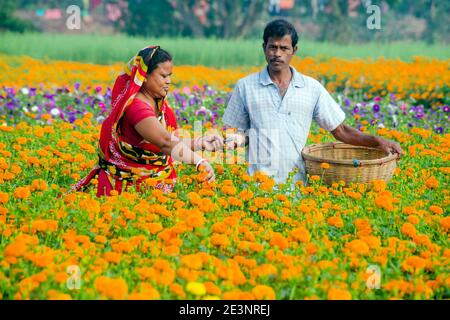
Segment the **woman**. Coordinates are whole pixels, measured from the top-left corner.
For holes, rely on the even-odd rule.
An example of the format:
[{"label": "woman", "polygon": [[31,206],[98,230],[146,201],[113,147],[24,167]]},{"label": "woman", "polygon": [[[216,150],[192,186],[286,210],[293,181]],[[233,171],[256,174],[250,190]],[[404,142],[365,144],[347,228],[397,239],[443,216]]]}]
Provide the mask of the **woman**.
[{"label": "woman", "polygon": [[206,173],[205,181],[211,182],[215,180],[215,174],[209,162],[198,155],[194,151],[200,149],[214,151],[223,148],[222,138],[218,136],[203,137],[193,140],[189,139],[181,141],[176,135],[177,126],[175,115],[165,98],[168,92],[173,65],[170,54],[158,46],[150,46],[143,49],[128,62],[124,73],[117,78],[112,92],[112,108],[111,112],[102,125],[98,150],[99,162],[88,175],[77,183],[72,190],[77,191],[88,185],[94,177],[98,176],[98,183],[97,196],[110,195],[112,190],[116,190],[119,194],[130,185],[135,184],[138,191],[142,189],[142,183],[152,185],[166,192],[171,192],[176,180],[176,174],[173,164],[173,159],[188,164],[195,164],[197,169],[203,168]]}]

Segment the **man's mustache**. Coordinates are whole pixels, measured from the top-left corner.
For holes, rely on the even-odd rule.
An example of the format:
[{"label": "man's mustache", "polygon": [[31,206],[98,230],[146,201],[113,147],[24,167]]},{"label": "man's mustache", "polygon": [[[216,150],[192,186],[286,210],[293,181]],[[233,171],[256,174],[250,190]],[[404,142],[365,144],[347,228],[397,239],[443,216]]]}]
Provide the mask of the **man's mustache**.
[{"label": "man's mustache", "polygon": [[275,58],[274,58],[269,61],[271,62],[281,62],[282,64],[283,61],[279,59]]}]

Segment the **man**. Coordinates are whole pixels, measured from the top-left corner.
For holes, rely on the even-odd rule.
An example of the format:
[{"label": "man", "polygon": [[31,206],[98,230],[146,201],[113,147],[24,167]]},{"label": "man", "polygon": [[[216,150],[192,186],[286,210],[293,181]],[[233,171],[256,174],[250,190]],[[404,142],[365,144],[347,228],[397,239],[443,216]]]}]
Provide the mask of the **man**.
[{"label": "man", "polygon": [[238,129],[236,134],[226,136],[227,149],[248,144],[249,150],[247,157],[249,164],[249,175],[261,171],[273,177],[276,183],[285,183],[289,173],[296,168],[300,168],[293,181],[301,180],[306,183],[305,168],[301,152],[306,143],[312,120],[316,121],[320,127],[332,133],[337,140],[354,145],[376,147],[388,152],[401,154],[402,150],[399,144],[382,138],[365,134],[344,124],[345,114],[323,86],[316,80],[300,73],[289,65],[297,50],[298,35],[294,27],[287,21],[281,19],[270,22],[265,28],[263,38],[263,48],[266,59],[268,65],[259,72],[250,75],[238,81],[224,114],[223,121],[226,126]]}]

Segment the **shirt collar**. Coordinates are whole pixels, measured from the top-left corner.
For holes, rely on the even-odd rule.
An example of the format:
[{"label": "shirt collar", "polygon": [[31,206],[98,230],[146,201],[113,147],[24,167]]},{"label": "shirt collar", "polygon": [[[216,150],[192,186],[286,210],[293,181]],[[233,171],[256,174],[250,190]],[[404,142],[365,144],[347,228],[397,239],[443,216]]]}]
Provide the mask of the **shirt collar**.
[{"label": "shirt collar", "polygon": [[[303,76],[303,75],[296,71],[295,67],[290,66],[291,69],[293,73],[293,78],[291,81],[295,87],[299,88],[305,86],[305,82]],[[266,65],[261,71],[259,75],[259,81],[261,85],[267,86],[271,84],[274,84],[268,72],[268,68]]]}]

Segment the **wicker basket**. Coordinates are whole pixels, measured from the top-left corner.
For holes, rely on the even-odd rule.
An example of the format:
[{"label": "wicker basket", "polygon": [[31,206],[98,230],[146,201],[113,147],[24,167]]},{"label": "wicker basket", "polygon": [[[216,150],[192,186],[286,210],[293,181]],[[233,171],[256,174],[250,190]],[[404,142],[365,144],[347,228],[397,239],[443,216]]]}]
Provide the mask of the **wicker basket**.
[{"label": "wicker basket", "polygon": [[[315,144],[307,146],[303,149],[302,154],[305,161],[307,174],[320,176],[325,184],[330,185],[334,182],[344,181],[348,184],[353,183],[361,183],[368,184],[374,180],[383,180],[387,183],[391,179],[396,167],[396,161],[399,157],[395,154],[387,154],[383,151],[379,149],[351,145],[338,142]],[[322,163],[328,163],[330,167],[326,169],[321,168]]]}]

